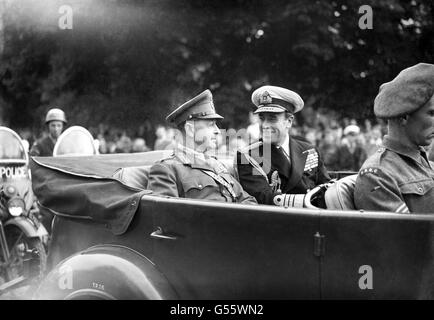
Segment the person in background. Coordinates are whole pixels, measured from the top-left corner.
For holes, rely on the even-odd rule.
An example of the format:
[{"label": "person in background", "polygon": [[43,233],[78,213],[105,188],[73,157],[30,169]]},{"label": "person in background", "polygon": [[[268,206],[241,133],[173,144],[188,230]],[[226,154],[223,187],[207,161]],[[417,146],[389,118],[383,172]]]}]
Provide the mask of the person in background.
[{"label": "person in background", "polygon": [[330,171],[340,171],[338,157],[339,144],[336,142],[339,141],[336,130],[328,129],[324,131],[322,139],[319,140],[318,148],[322,155],[325,167]]},{"label": "person in background", "polygon": [[29,152],[30,156],[53,156],[53,152],[55,144],[58,138],[62,132],[67,122],[65,114],[61,109],[57,108],[53,108],[48,111],[46,115],[45,121],[48,131],[48,135],[44,137],[37,140],[32,146]]},{"label": "person in background", "polygon": [[344,171],[358,171],[366,159],[367,158],[367,154],[364,147],[361,145],[360,136],[360,128],[356,125],[348,125],[344,130],[344,136],[342,140],[341,144],[337,151],[337,169]]},{"label": "person in background", "polygon": [[155,132],[156,138],[157,136],[154,146],[154,150],[166,150],[171,146],[173,142],[173,138],[171,137],[170,136],[170,132],[166,127],[162,125],[158,125]]},{"label": "person in background", "polygon": [[135,138],[132,145],[132,152],[134,153],[145,152],[149,151],[149,149],[146,145],[146,143],[144,139],[142,138]]}]

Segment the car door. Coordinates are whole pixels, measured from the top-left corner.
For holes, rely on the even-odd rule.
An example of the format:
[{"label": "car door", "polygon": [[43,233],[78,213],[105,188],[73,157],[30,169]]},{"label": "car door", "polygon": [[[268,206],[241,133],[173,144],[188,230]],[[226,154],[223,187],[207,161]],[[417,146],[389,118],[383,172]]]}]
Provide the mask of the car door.
[{"label": "car door", "polygon": [[434,239],[433,235],[434,215],[399,214],[350,211],[322,211],[320,221],[320,232],[325,244],[321,259],[321,297],[327,299],[355,298],[360,299],[400,299],[433,298],[434,283],[433,270],[434,272],[433,253]]},{"label": "car door", "polygon": [[181,298],[194,299],[256,299],[319,298],[319,260],[314,254],[314,235],[318,230],[318,211],[276,208],[272,206],[231,204],[183,199],[170,199],[159,197],[143,196],[141,206],[144,210],[152,210],[155,231],[151,237],[154,241],[153,260],[159,270],[166,276]]}]

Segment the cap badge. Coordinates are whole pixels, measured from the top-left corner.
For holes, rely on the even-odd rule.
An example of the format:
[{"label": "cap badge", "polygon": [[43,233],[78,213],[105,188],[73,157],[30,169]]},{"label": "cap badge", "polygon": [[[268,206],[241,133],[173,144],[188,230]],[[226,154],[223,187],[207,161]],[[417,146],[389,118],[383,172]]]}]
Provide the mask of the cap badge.
[{"label": "cap badge", "polygon": [[264,105],[265,104],[271,104],[272,102],[272,98],[268,92],[267,91],[263,91],[265,92],[261,95],[260,100],[260,104]]}]

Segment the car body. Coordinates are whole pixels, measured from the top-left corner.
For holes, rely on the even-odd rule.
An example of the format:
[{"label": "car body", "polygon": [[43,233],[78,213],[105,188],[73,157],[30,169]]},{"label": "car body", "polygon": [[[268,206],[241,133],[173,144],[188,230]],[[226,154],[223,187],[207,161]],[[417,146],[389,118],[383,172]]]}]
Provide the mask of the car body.
[{"label": "car body", "polygon": [[247,205],[155,196],[151,191],[131,186],[114,178],[119,168],[146,168],[167,153],[150,152],[141,154],[103,155],[88,157],[32,158],[33,187],[42,205],[55,213],[51,245],[49,249],[49,273],[38,289],[36,298],[47,299],[310,299],[432,299],[434,295],[434,235],[434,215],[405,214],[312,208],[286,208],[263,205]]}]

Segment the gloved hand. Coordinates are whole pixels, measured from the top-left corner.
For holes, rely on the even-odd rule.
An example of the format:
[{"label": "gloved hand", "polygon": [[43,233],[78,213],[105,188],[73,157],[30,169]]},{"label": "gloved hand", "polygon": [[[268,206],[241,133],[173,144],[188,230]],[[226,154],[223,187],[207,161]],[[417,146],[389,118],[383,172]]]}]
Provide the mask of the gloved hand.
[{"label": "gloved hand", "polygon": [[281,195],[276,195],[273,199],[273,203],[277,206],[281,206],[286,208],[288,207],[292,207],[303,208],[306,195],[307,194],[279,194]]}]

